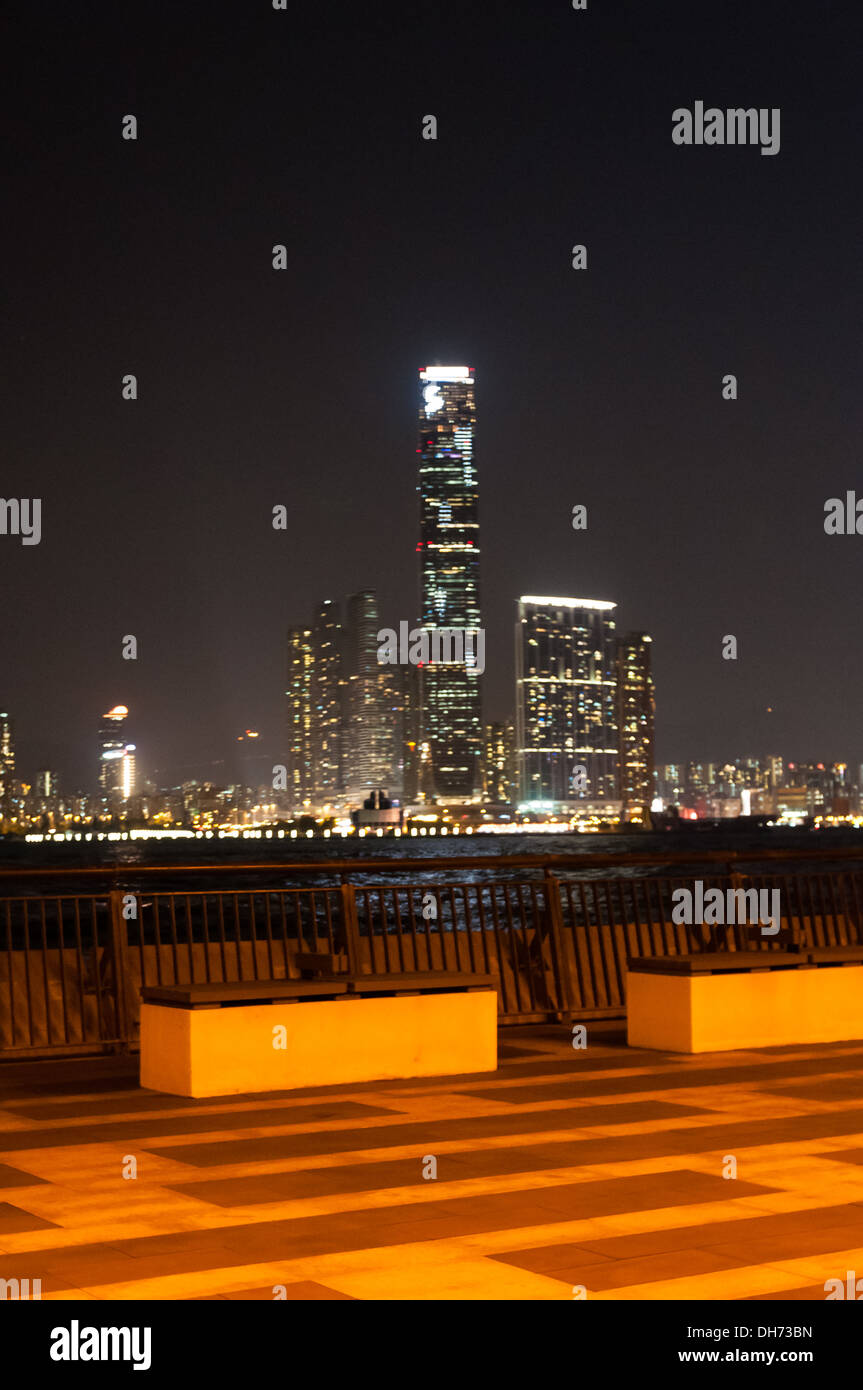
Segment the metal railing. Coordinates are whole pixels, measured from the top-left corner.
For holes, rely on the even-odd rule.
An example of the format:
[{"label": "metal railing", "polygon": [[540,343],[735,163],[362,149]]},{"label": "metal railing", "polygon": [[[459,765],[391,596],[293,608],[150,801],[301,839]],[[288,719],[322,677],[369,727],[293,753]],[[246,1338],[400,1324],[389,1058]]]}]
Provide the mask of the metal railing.
[{"label": "metal railing", "polygon": [[[798,868],[776,851],[746,856],[676,853],[664,857],[606,856],[547,858],[391,861],[394,881],[350,882],[349,877],[381,876],[381,861],[357,861],[350,865],[220,866],[218,874],[195,866],[160,871],[173,881],[186,875],[187,889],[142,887],[160,872],[134,870],[134,886],[100,885],[95,892],[0,896],[0,1057],[127,1049],[136,1045],[142,985],[298,978],[309,969],[309,957],[326,957],[325,970],[417,976],[443,970],[494,976],[502,1023],[623,1015],[627,960],[634,956],[677,955],[716,949],[736,951],[863,944],[863,852],[806,858],[830,858],[829,868]],[[764,937],[758,925],[688,926],[674,921],[674,889],[692,886],[695,875],[709,888],[780,889],[781,923],[778,934]],[[191,888],[192,878],[222,878],[222,868],[264,882],[244,888]],[[272,880],[291,874],[342,877],[334,884],[285,888]],[[444,868],[452,875],[483,868],[489,881],[439,881]],[[607,871],[637,863],[651,872],[634,878]],[[67,878],[102,876],[106,870],[60,871]],[[745,861],[769,864],[769,871],[744,872]],[[667,870],[710,866],[686,877]],[[785,871],[774,871],[772,860],[785,858]],[[407,872],[427,881],[401,882]],[[14,874],[0,873],[1,888]]]}]

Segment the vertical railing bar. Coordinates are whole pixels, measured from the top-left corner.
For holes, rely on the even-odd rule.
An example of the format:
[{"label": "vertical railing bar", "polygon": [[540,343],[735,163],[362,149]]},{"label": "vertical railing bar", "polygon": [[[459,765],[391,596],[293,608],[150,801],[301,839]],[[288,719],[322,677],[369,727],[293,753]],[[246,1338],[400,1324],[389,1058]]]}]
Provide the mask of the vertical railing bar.
[{"label": "vertical railing bar", "polygon": [[858,891],[858,875],[855,871],[851,871],[848,876],[853,897],[855,918],[854,923],[854,942],[851,944],[861,944],[861,920],[860,899]]},{"label": "vertical railing bar", "polygon": [[292,967],[292,961],[289,949],[287,929],[286,892],[282,888],[278,893],[282,936],[282,944],[285,973],[287,978],[293,978]]},{"label": "vertical railing bar", "polygon": [[[458,915],[456,903],[454,885],[447,885],[452,928],[452,949],[454,953],[456,970],[460,970],[462,966],[462,950],[458,925]],[[444,935],[442,944],[446,944],[446,935]]]},{"label": "vertical railing bar", "polygon": [[230,894],[233,904],[235,937],[234,938],[235,952],[237,961],[238,981],[244,981],[242,953],[242,926],[239,909],[239,892],[234,891]]},{"label": "vertical railing bar", "polygon": [[193,943],[193,929],[191,909],[190,893],[185,893],[186,917],[186,925],[188,948],[189,974],[190,982],[195,982],[195,973]]},{"label": "vertical railing bar", "polygon": [[511,967],[513,972],[514,990],[516,997],[516,1008],[513,1012],[522,1013],[523,986],[522,975],[519,958],[519,938],[513,920],[512,906],[510,888],[516,886],[506,882],[501,885],[506,912],[509,934]]},{"label": "vertical railing bar", "polygon": [[98,1037],[101,1041],[104,1036],[104,1011],[102,1005],[102,995],[99,953],[98,917],[95,897],[91,901],[91,918],[93,938],[93,954],[96,991],[97,1022],[98,1026]]},{"label": "vertical railing bar", "polygon": [[536,984],[536,1009],[540,1008],[540,1000],[539,987],[541,983],[546,999],[550,996],[547,984],[545,964],[545,952],[546,938],[543,919],[540,909],[536,883],[532,881],[524,887],[529,889],[533,938],[536,948],[536,970],[532,974]]},{"label": "vertical railing bar", "polygon": [[258,967],[256,918],[255,903],[256,895],[253,891],[248,893],[248,901],[250,924],[250,945],[252,956],[253,978],[256,982],[260,977]]},{"label": "vertical railing bar", "polygon": [[331,899],[333,890],[329,887],[324,890],[324,905],[326,924],[326,932],[327,948],[331,954],[335,954],[334,929],[332,915]]},{"label": "vertical railing bar", "polygon": [[[356,903],[361,896],[364,906],[365,918],[367,926],[368,946],[370,965],[370,974],[378,973],[377,966],[377,951],[375,941],[374,924],[369,899],[369,891],[367,886],[356,890],[354,897]],[[361,926],[358,915],[357,922],[358,936],[361,944]]]},{"label": "vertical railing bar", "polygon": [[507,966],[511,970],[515,979],[514,965],[511,958],[511,950],[505,952],[502,941],[497,896],[497,890],[501,885],[493,883],[489,887],[489,899],[491,907],[500,990],[501,1013],[505,1015],[509,1012],[509,998],[507,980]]},{"label": "vertical railing bar", "polygon": [[574,891],[579,885],[571,880],[567,880],[566,887],[570,940],[571,944],[572,970],[570,989],[570,1006],[572,1011],[579,1012],[584,1011],[587,1006],[583,961],[583,926],[579,923],[577,903],[574,898]]},{"label": "vertical railing bar", "polygon": [[587,965],[592,1005],[594,1009],[599,1008],[599,992],[597,984],[590,932],[590,910],[588,905],[586,892],[587,882],[580,880],[576,883],[579,893],[583,917],[582,934],[582,941]]},{"label": "vertical railing bar", "polygon": [[[406,968],[404,948],[400,894],[400,888],[397,884],[392,886],[396,928],[396,934],[398,946],[399,968],[403,973]],[[415,959],[413,969],[417,970],[417,963]]]},{"label": "vertical railing bar", "polygon": [[406,886],[407,902],[407,911],[410,927],[410,934],[416,970],[421,969],[420,954],[420,936],[417,930],[415,906],[414,901],[414,886],[410,884]]},{"label": "vertical railing bar", "polygon": [[830,902],[833,921],[833,944],[837,946],[842,945],[842,929],[840,925],[836,894],[836,874],[830,874],[828,877]]},{"label": "vertical railing bar", "polygon": [[389,917],[387,909],[387,890],[388,886],[382,885],[372,890],[377,893],[382,934],[382,941],[385,964],[384,968],[387,973],[391,970],[391,955],[389,925]]},{"label": "vertical railing bar", "polygon": [[274,963],[272,925],[271,916],[271,894],[268,889],[264,894],[265,919],[267,942],[267,957],[269,964],[269,979],[275,979],[275,967]]},{"label": "vertical railing bar", "polygon": [[[613,1007],[616,999],[622,1002],[625,997],[625,980],[627,951],[622,965],[620,959],[620,948],[614,914],[612,888],[613,880],[604,880],[608,916],[609,950],[602,953],[605,964],[605,973],[608,1007]],[[617,879],[621,913],[620,932],[623,937],[625,949],[627,945],[628,914],[622,879]],[[644,941],[645,930],[638,912],[634,891],[631,891],[632,911],[635,920],[633,924],[636,940]]]},{"label": "vertical railing bar", "polygon": [[297,944],[297,949],[301,952],[306,951],[306,936],[304,931],[301,906],[301,902],[305,900],[305,890],[291,890],[293,896],[294,910],[294,917],[296,930]]},{"label": "vertical railing bar", "polygon": [[46,1029],[49,1048],[54,1044],[54,1037],[50,991],[50,984],[48,966],[48,950],[46,912],[46,898],[40,898],[40,913],[42,948],[42,968],[45,1005]]},{"label": "vertical railing bar", "polygon": [[816,927],[816,910],[813,883],[813,874],[810,872],[806,877],[810,909],[810,929],[812,940],[812,945],[816,947],[822,947],[824,943],[823,940],[823,934],[820,924]]},{"label": "vertical railing bar", "polygon": [[70,1043],[69,1031],[65,963],[65,947],[63,927],[63,909],[62,904],[64,900],[59,896],[55,899],[57,913],[59,969],[63,1024],[63,1039],[66,1044]]},{"label": "vertical railing bar", "polygon": [[200,895],[202,934],[202,941],[204,956],[204,966],[205,982],[212,983],[210,955],[210,945],[208,917],[207,894],[203,890]]},{"label": "vertical railing bar", "polygon": [[220,938],[220,952],[222,971],[222,982],[228,982],[227,959],[227,942],[224,915],[224,894],[221,892],[217,892],[216,899],[218,910],[218,915]]},{"label": "vertical railing bar", "polygon": [[85,1041],[87,1036],[86,1025],[86,1013],[84,987],[84,964],[81,937],[80,906],[80,899],[77,895],[74,900],[74,911],[76,946],[77,972],[81,1029],[81,1043]]},{"label": "vertical railing bar", "polygon": [[475,883],[474,887],[476,895],[476,909],[479,920],[480,939],[482,946],[483,974],[493,974],[491,967],[491,957],[489,949],[489,938],[490,932],[487,925],[483,894],[483,885]]},{"label": "vertical railing bar", "polygon": [[30,958],[30,933],[28,904],[27,899],[23,899],[22,904],[24,923],[25,961],[25,970],[29,1040],[30,1047],[34,1046],[34,1026]]},{"label": "vertical railing bar", "polygon": [[5,912],[8,968],[10,1016],[10,1047],[15,1048],[16,1025],[15,1000],[14,957],[12,943],[11,907],[11,901],[7,898],[5,902]]},{"label": "vertical railing bar", "polygon": [[608,891],[607,880],[602,879],[593,881],[591,885],[595,911],[596,923],[596,948],[599,959],[598,963],[601,973],[604,1001],[602,1007],[607,1009],[610,1005],[610,992],[606,962],[602,951],[603,923],[601,919],[599,892],[600,885],[603,888],[606,902],[606,912],[601,916],[610,915],[610,904]]},{"label": "vertical railing bar", "polygon": [[461,884],[461,891],[465,922],[465,930],[467,937],[468,955],[472,973],[478,973],[476,958],[476,945],[472,928],[472,922],[467,884]]},{"label": "vertical railing bar", "polygon": [[318,914],[316,893],[315,889],[311,889],[308,899],[311,914],[312,948],[316,953],[320,947],[320,939],[318,931]]},{"label": "vertical railing bar", "polygon": [[[445,966],[445,960],[442,935],[442,905],[438,892],[428,887],[427,891],[432,892],[434,898],[436,930],[436,938],[441,957],[441,963]],[[429,969],[433,969],[434,962],[433,958],[431,928],[431,918],[423,918],[428,957]]]},{"label": "vertical railing bar", "polygon": [[[526,973],[527,977],[528,999],[531,1012],[536,1012],[538,1008],[537,994],[535,985],[533,964],[531,960],[529,929],[524,893],[525,883],[519,882],[516,886],[520,928],[524,949],[524,956],[527,966]],[[534,940],[536,940],[536,932],[534,932]]]},{"label": "vertical railing bar", "polygon": [[[630,892],[632,904],[633,921],[635,932],[635,938],[639,946],[639,954],[649,956],[653,954],[652,944],[647,930],[642,921],[642,917],[639,911],[636,891],[637,881],[631,881],[628,885]],[[624,892],[624,880],[620,877],[617,881],[621,908],[621,918],[624,932],[626,936],[627,913],[625,907]]]},{"label": "vertical railing bar", "polygon": [[144,894],[140,894],[140,916],[137,927],[140,979],[141,987],[148,983],[146,976],[145,965],[146,958],[145,951],[145,909]]}]

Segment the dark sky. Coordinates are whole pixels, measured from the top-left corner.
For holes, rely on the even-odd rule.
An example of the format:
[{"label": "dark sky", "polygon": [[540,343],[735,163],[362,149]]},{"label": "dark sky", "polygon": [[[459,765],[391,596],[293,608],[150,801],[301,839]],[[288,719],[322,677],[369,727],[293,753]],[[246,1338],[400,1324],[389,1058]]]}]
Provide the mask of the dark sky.
[{"label": "dark sky", "polygon": [[[262,730],[265,752],[282,750],[285,627],[307,620],[316,601],[375,586],[388,622],[416,616],[415,371],[429,361],[476,367],[487,718],[512,712],[514,601],[521,592],[614,598],[620,623],[654,635],[658,759],[760,754],[863,761],[859,706],[863,661],[858,614],[863,537],[826,537],[824,500],[862,486],[861,257],[863,230],[860,4],[592,0],[583,14],[568,3],[300,4],[278,13],[268,0],[144,5],[11,4],[3,27],[4,155],[2,496],[43,498],[42,544],[0,535],[0,705],[14,716],[22,772],[57,765],[67,786],[94,782],[98,716],[117,701],[131,706],[142,770],[164,780],[218,773],[241,728]],[[781,149],[674,146],[671,111],[699,100],[717,106],[781,107]],[[588,244],[588,272],[571,270],[571,245]],[[139,401],[121,401],[121,376],[138,375]],[[723,634],[738,636],[739,661],[721,660]],[[120,139],[124,114],[139,117],[137,143]],[[721,377],[738,375],[739,400],[722,401]],[[588,532],[570,528],[576,502],[589,506]],[[139,638],[138,663],[120,658],[125,633]],[[271,246],[286,243],[289,270],[271,269]],[[288,505],[288,531],[271,529],[274,504]],[[438,141],[420,139],[426,113],[439,118]]]}]

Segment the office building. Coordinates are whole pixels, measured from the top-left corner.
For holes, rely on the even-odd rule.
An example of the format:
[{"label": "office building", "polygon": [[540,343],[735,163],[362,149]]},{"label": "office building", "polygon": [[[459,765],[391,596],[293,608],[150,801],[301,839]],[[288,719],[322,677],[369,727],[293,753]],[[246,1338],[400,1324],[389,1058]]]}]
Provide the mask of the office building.
[{"label": "office building", "polygon": [[483,803],[493,805],[506,804],[517,798],[515,760],[515,726],[513,720],[488,722],[484,726],[483,788]]},{"label": "office building", "polygon": [[102,716],[99,729],[99,786],[103,804],[110,806],[121,801],[126,801],[135,793],[135,744],[129,742],[126,724],[129,712],[125,705],[116,705]]},{"label": "office building", "polygon": [[339,800],[343,789],[342,770],[342,665],[341,658],[342,630],[338,604],[326,599],[319,607],[313,620],[311,637],[312,657],[312,728],[311,751],[313,798],[318,807],[325,810],[333,808]]},{"label": "office building", "polygon": [[[427,629],[479,629],[480,624],[478,485],[474,451],[476,416],[474,369],[464,366],[427,366],[419,372],[419,468],[420,532],[418,550],[420,581],[420,626]],[[480,677],[474,662],[429,664],[422,669],[421,694],[423,717],[422,741],[429,745],[434,793],[442,801],[469,802],[480,796],[482,737]]]},{"label": "office building", "polygon": [[380,626],[376,595],[369,589],[348,597],[342,647],[342,771],[345,794],[351,805],[360,806],[372,790],[393,791],[397,728],[393,718],[394,708],[397,703],[395,675],[399,668],[379,665],[377,636]]},{"label": "office building", "polygon": [[544,809],[567,808],[578,802],[611,804],[618,800],[618,740],[616,706],[615,602],[587,599],[534,596],[523,596],[518,602],[515,635],[516,677],[516,730],[520,801]]},{"label": "office building", "polygon": [[13,795],[15,770],[15,759],[12,724],[9,714],[5,712],[0,712],[0,804],[5,808]]},{"label": "office building", "polygon": [[311,628],[297,626],[288,629],[286,687],[287,711],[287,804],[290,814],[300,814],[311,810],[313,793],[312,770],[312,671],[313,661]]},{"label": "office building", "polygon": [[654,731],[655,701],[651,662],[652,638],[643,632],[630,632],[618,638],[616,650],[617,718],[619,741],[619,792],[624,820],[648,824],[650,807],[654,796]]}]

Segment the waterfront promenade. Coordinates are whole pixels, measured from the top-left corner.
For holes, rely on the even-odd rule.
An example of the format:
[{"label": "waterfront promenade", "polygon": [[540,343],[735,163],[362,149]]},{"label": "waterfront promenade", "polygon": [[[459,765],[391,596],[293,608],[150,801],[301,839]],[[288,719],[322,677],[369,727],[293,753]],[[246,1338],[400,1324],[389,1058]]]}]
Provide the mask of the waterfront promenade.
[{"label": "waterfront promenade", "polygon": [[[573,1300],[573,1286],[583,1286],[588,1299],[825,1299],[824,1281],[863,1268],[863,1042],[690,1056],[627,1050],[619,1021],[588,1023],[588,1048],[576,1052],[564,1023],[502,1028],[498,1073],[194,1101],[141,1091],[135,1056],[2,1063],[0,1073],[0,1278],[42,1279],[42,1299],[272,1299],[282,1285],[289,1300]],[[737,1178],[725,1178],[729,1155],[737,1161]]]}]

